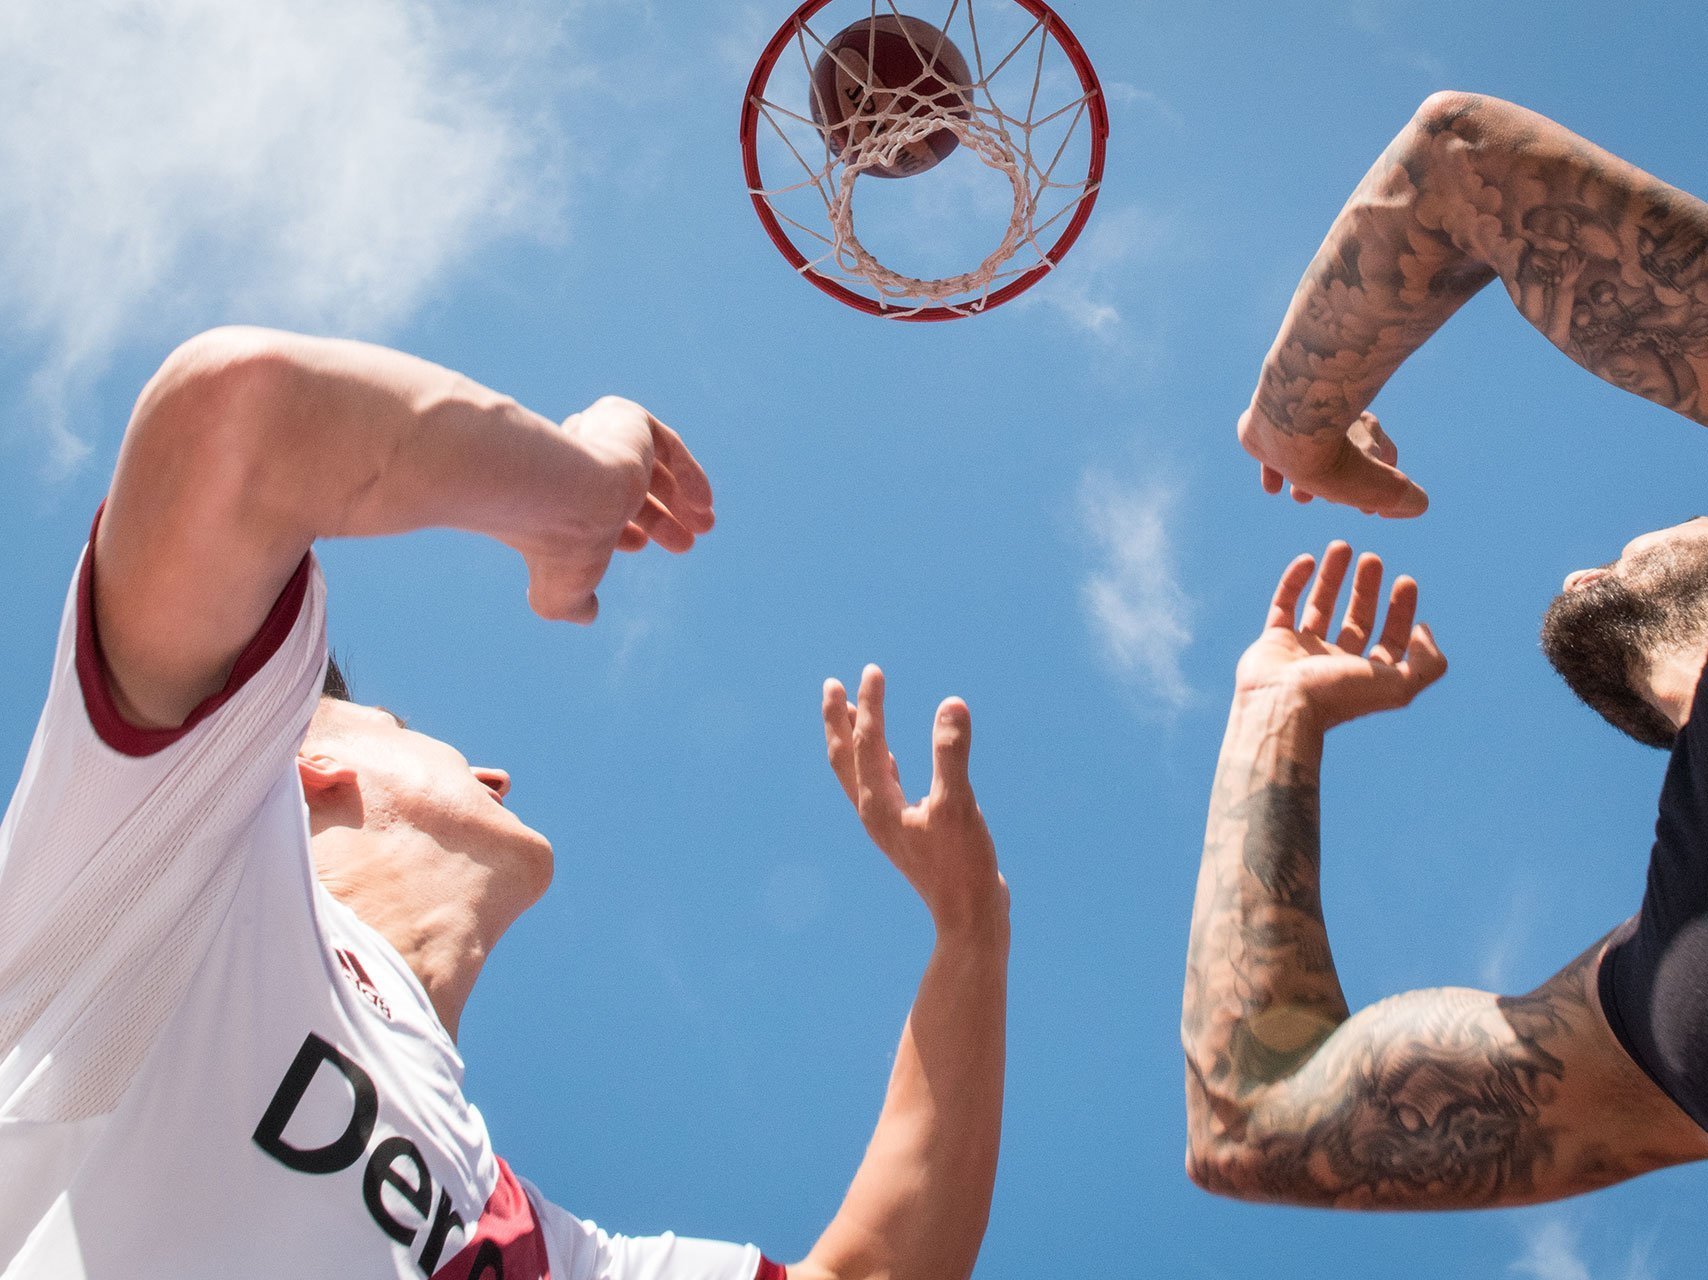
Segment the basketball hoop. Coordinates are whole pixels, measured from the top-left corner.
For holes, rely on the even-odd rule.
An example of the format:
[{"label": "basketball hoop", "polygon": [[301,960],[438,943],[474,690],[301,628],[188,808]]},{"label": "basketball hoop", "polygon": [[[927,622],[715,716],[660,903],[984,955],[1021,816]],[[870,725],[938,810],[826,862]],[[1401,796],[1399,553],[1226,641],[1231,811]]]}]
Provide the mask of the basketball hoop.
[{"label": "basketball hoop", "polygon": [[[893,0],[808,0],[776,32],[759,58],[743,103],[741,133],[746,181],[758,216],[779,251],[811,284],[860,311],[895,319],[934,321],[976,314],[1008,301],[1039,281],[1060,262],[1089,220],[1103,171],[1108,125],[1106,104],[1090,59],[1064,22],[1041,0],[929,0],[948,12],[939,19],[903,15]],[[855,232],[854,199],[859,178],[899,178],[902,189],[946,181],[940,175],[900,177],[935,164],[952,149],[963,152],[941,168],[981,164],[1002,192],[986,201],[971,201],[964,186],[951,190],[943,234],[925,233],[931,248],[961,254],[960,269],[936,273],[886,266]],[[913,53],[909,83],[884,82],[877,73],[870,30],[879,26]],[[973,219],[960,216],[976,204],[1004,203],[1012,196],[1005,230],[978,246],[955,243]],[[958,65],[968,72],[964,84],[946,70]],[[833,78],[846,99],[826,93]]]}]

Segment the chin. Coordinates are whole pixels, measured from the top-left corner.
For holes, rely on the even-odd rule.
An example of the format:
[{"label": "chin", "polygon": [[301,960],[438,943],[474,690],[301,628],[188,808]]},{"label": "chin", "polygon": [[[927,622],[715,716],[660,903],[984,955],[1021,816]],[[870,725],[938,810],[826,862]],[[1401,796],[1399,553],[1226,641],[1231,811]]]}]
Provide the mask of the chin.
[{"label": "chin", "polygon": [[535,900],[544,895],[552,882],[555,864],[554,848],[546,837],[529,829],[531,838],[529,854],[530,868],[538,890],[534,893]]},{"label": "chin", "polygon": [[542,834],[518,821],[504,840],[501,851],[495,850],[507,876],[514,878],[518,890],[525,892],[530,902],[537,901],[549,887],[554,873],[554,852],[550,841]]}]

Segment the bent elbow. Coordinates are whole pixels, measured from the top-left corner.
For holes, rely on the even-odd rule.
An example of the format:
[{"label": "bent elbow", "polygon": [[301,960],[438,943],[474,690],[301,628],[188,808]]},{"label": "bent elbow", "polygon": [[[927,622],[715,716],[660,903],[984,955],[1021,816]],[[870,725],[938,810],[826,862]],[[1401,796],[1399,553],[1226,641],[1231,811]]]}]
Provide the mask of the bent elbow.
[{"label": "bent elbow", "polygon": [[1186,1174],[1195,1186],[1217,1196],[1246,1202],[1309,1207],[1332,1207],[1334,1197],[1312,1178],[1308,1168],[1300,1162],[1278,1160],[1260,1147],[1233,1139],[1189,1141],[1186,1154]]},{"label": "bent elbow", "polygon": [[268,330],[243,326],[222,326],[194,335],[171,352],[141,391],[131,421],[131,431],[201,432],[218,430],[235,422],[253,421],[259,408],[273,402],[280,382],[294,363],[279,335]]},{"label": "bent elbow", "polygon": [[1245,1200],[1253,1198],[1244,1191],[1246,1184],[1240,1173],[1240,1163],[1237,1157],[1237,1144],[1222,1140],[1189,1138],[1185,1155],[1185,1169],[1188,1179],[1201,1190],[1227,1198]]},{"label": "bent elbow", "polygon": [[126,434],[125,453],[133,455],[135,464],[158,476],[175,475],[211,496],[224,485],[237,497],[248,491],[257,473],[275,464],[282,452],[273,437],[283,418],[279,408],[290,399],[290,380],[300,376],[299,361],[280,335],[265,329],[231,326],[209,330],[190,338],[169,354],[139,394]]},{"label": "bent elbow", "polygon": [[1414,124],[1426,134],[1433,135],[1451,130],[1469,144],[1477,145],[1492,131],[1507,139],[1524,135],[1513,127],[1516,117],[1527,114],[1513,103],[1484,94],[1459,90],[1440,90],[1428,95],[1414,114]]}]

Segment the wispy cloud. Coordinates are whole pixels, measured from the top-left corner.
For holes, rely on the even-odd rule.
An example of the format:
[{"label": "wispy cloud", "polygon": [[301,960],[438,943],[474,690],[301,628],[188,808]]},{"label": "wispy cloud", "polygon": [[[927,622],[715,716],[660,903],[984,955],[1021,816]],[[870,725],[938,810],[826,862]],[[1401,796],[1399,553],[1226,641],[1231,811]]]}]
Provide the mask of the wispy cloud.
[{"label": "wispy cloud", "polygon": [[1141,108],[1179,132],[1187,127],[1185,118],[1169,101],[1153,90],[1142,88],[1123,80],[1105,80],[1102,87],[1111,106]]},{"label": "wispy cloud", "polygon": [[1507,913],[1499,922],[1496,934],[1488,943],[1481,956],[1478,978],[1485,990],[1503,993],[1514,991],[1520,965],[1535,932],[1539,889],[1532,884],[1522,883],[1512,892]]},{"label": "wispy cloud", "polygon": [[1420,75],[1422,84],[1431,89],[1447,87],[1451,78],[1445,63],[1431,52],[1404,43],[1394,36],[1390,19],[1397,7],[1372,0],[1354,0],[1346,8],[1346,19],[1353,28],[1388,46],[1377,54],[1384,66]]},{"label": "wispy cloud", "polygon": [[1508,1266],[1509,1273],[1535,1280],[1657,1280],[1649,1260],[1649,1242],[1641,1240],[1632,1245],[1622,1258],[1608,1268],[1593,1270],[1582,1248],[1578,1230],[1563,1217],[1551,1217],[1544,1220],[1528,1233],[1525,1243],[1525,1252]]},{"label": "wispy cloud", "polygon": [[1122,354],[1126,367],[1151,365],[1158,357],[1159,335],[1137,331],[1132,306],[1134,277],[1138,269],[1154,265],[1183,250],[1184,237],[1176,219],[1138,204],[1111,206],[1106,204],[1096,207],[1084,235],[1055,271],[1018,303],[1055,311],[1076,329]]},{"label": "wispy cloud", "polygon": [[126,345],[228,318],[379,335],[414,312],[452,266],[498,235],[556,224],[556,200],[538,155],[551,130],[510,86],[543,51],[519,5],[496,12],[439,0],[297,0],[290,4],[233,4],[223,0],[65,0],[0,6],[0,41],[8,66],[0,82],[0,189],[0,309],[39,346],[33,389],[54,462],[70,466],[88,447],[68,426],[62,408]]},{"label": "wispy cloud", "polygon": [[1082,481],[1080,511],[1084,530],[1097,550],[1099,562],[1082,585],[1082,600],[1092,630],[1112,668],[1167,713],[1178,712],[1193,696],[1180,662],[1192,639],[1192,601],[1178,581],[1169,526],[1177,495],[1158,484],[1136,489],[1123,487],[1108,474],[1093,471]]},{"label": "wispy cloud", "polygon": [[1579,1253],[1577,1234],[1565,1221],[1554,1219],[1544,1222],[1528,1236],[1525,1253],[1507,1268],[1516,1275],[1531,1277],[1535,1280],[1592,1280],[1589,1268]]}]

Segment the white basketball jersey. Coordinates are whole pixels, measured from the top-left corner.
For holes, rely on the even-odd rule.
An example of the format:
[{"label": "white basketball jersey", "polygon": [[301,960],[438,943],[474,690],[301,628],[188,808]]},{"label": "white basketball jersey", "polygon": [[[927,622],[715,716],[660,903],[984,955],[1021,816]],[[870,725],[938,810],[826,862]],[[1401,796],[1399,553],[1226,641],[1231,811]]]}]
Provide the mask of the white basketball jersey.
[{"label": "white basketball jersey", "polygon": [[105,683],[94,625],[93,539],[65,608],[49,697],[0,834],[0,1280],[429,1278],[452,1280],[761,1280],[783,1276],[752,1247],[666,1237],[614,1237],[550,1204],[494,1155],[481,1114],[462,1095],[463,1063],[417,980],[392,947],[322,889],[312,871],[306,813],[294,762],[324,676],[324,581],[307,557],[223,690],[177,731],[136,731],[115,712]]}]

